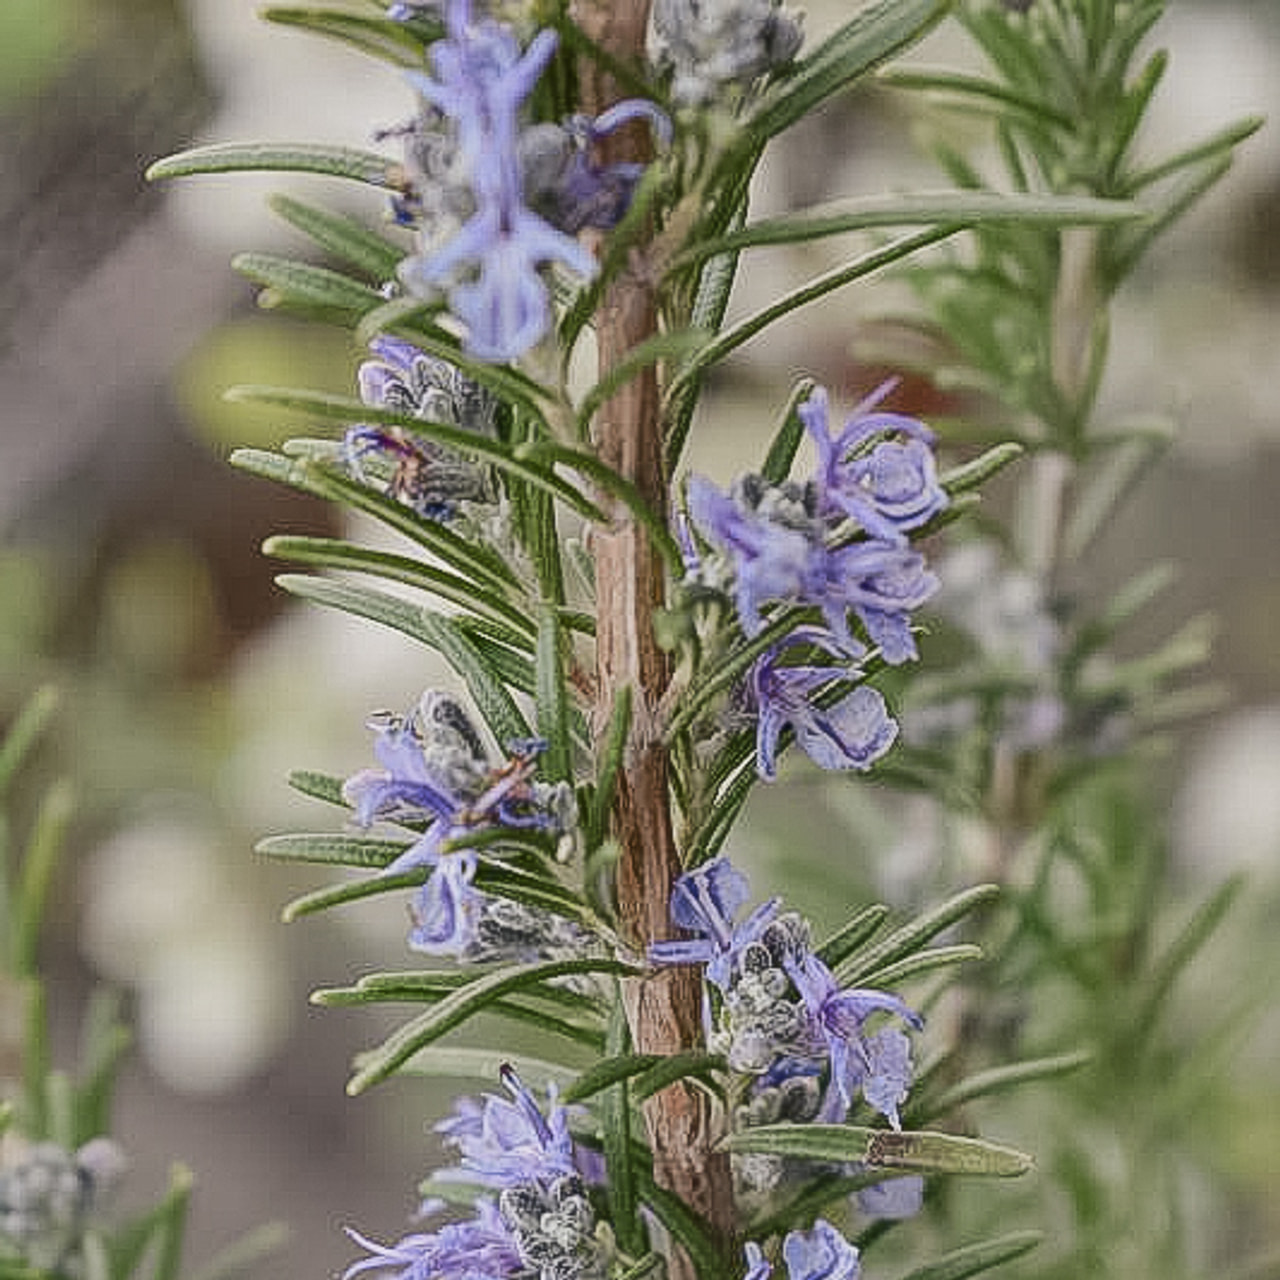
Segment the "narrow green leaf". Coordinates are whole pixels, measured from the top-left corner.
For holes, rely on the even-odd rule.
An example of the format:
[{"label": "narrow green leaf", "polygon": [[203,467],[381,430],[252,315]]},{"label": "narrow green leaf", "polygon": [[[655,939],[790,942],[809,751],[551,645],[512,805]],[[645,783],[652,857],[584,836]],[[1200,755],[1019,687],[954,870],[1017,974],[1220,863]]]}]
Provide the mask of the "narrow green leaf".
[{"label": "narrow green leaf", "polygon": [[503,996],[545,983],[548,979],[576,974],[633,974],[639,971],[621,962],[602,958],[587,958],[508,966],[474,980],[451,994],[430,1010],[397,1029],[378,1048],[363,1056],[359,1068],[348,1085],[348,1092],[355,1095],[391,1075],[408,1058]]},{"label": "narrow green leaf", "polygon": [[301,918],[324,910],[384,893],[417,887],[423,883],[423,871],[419,868],[393,875],[377,875],[328,886],[298,896],[285,905],[281,912],[281,918],[284,923],[291,923]]},{"label": "narrow green leaf", "polygon": [[320,864],[340,865],[369,870],[380,870],[388,865],[411,845],[412,840],[336,833],[294,833],[266,837],[254,844],[254,853],[271,858]]},{"label": "narrow green leaf", "polygon": [[290,1228],[282,1222],[267,1222],[250,1230],[223,1248],[190,1276],[190,1280],[228,1280],[256,1270],[269,1257],[282,1251],[290,1239]]},{"label": "narrow green leaf", "polygon": [[37,941],[54,874],[74,808],[73,792],[69,783],[63,780],[50,787],[41,800],[19,869],[14,902],[13,936],[10,941],[10,961],[12,972],[18,976],[37,975]]},{"label": "narrow green leaf", "polygon": [[617,1280],[648,1280],[652,1277],[666,1274],[666,1263],[660,1254],[648,1253],[619,1276]]},{"label": "narrow green leaf", "polygon": [[981,947],[973,944],[957,944],[949,947],[926,948],[875,971],[859,981],[874,989],[890,987],[911,979],[957,964],[980,960],[984,957]]},{"label": "narrow green leaf", "polygon": [[592,809],[589,815],[588,846],[593,849],[599,846],[607,834],[614,798],[617,778],[625,753],[630,730],[632,703],[632,690],[629,684],[620,688],[616,693],[600,752]]},{"label": "narrow green leaf", "polygon": [[774,302],[721,333],[703,346],[684,364],[668,390],[668,402],[676,400],[697,376],[726,357],[775,321],[831,292],[905,258],[964,229],[961,225],[950,223],[899,238],[855,258],[849,263],[834,269],[789,292]]},{"label": "narrow green leaf", "polygon": [[920,1173],[939,1173],[1005,1177],[1022,1175],[1034,1165],[1030,1156],[1011,1148],[980,1140],[941,1133],[900,1131],[835,1124],[800,1124],[788,1123],[749,1128],[726,1138],[722,1145],[734,1152],[745,1151],[837,1163],[854,1162],[874,1168],[895,1169]]},{"label": "narrow green leaf", "polygon": [[164,1200],[157,1211],[155,1218],[157,1249],[151,1280],[177,1280],[182,1264],[182,1250],[194,1177],[185,1166],[175,1165],[170,1173],[170,1184]]},{"label": "narrow green leaf", "polygon": [[1219,158],[1221,153],[1228,152],[1257,132],[1266,123],[1263,117],[1248,117],[1223,128],[1208,138],[1149,167],[1131,174],[1126,184],[1127,188],[1135,194],[1181,170]]},{"label": "narrow green leaf", "polygon": [[1088,1064],[1094,1056],[1089,1050],[1069,1053],[1019,1062],[976,1073],[956,1083],[929,1103],[928,1115],[941,1115],[977,1099],[1027,1084],[1071,1073]]},{"label": "narrow green leaf", "polygon": [[860,946],[877,932],[889,913],[889,908],[882,904],[872,904],[862,910],[818,948],[817,955],[828,967],[834,969]]},{"label": "narrow green leaf", "polygon": [[0,747],[0,796],[7,791],[15,774],[44,730],[57,708],[59,697],[57,690],[51,686],[45,686],[37,691],[24,705],[8,730]]},{"label": "narrow green leaf", "polygon": [[267,197],[268,206],[280,217],[305,234],[327,252],[362,271],[375,280],[383,281],[395,278],[396,268],[407,251],[350,217],[311,205],[288,195],[277,193]]},{"label": "narrow green leaf", "polygon": [[157,161],[146,170],[145,176],[149,181],[193,175],[243,171],[311,172],[353,180],[383,188],[397,186],[401,180],[401,165],[379,154],[353,148],[321,144],[249,143],[221,143],[192,148]]},{"label": "narrow green leaf", "polygon": [[637,344],[592,387],[584,397],[577,414],[579,434],[585,437],[596,412],[620,390],[642,372],[663,361],[680,360],[706,344],[712,335],[700,330],[687,329],[658,334]]},{"label": "narrow green leaf", "polygon": [[356,12],[295,6],[268,6],[260,11],[262,18],[278,25],[305,29],[348,45],[362,52],[404,68],[420,68],[423,61],[423,44],[401,23]]},{"label": "narrow green leaf", "polygon": [[695,1078],[710,1082],[716,1073],[727,1071],[727,1063],[721,1055],[694,1050],[665,1056],[636,1080],[633,1092],[637,1101],[643,1101],[680,1080]]},{"label": "narrow green leaf", "polygon": [[[557,463],[570,467],[591,479],[607,494],[621,503],[647,531],[655,548],[673,572],[681,573],[683,564],[678,546],[669,531],[662,515],[652,509],[633,483],[615,471],[593,453],[548,441],[534,443],[517,447],[514,454],[524,461]],[[608,518],[598,512],[595,517],[600,523],[609,524]]]},{"label": "narrow green leaf", "polygon": [[1132,202],[1077,196],[1013,193],[958,188],[953,190],[849,199],[800,214],[756,221],[715,239],[691,244],[673,259],[670,269],[677,272],[721,254],[765,246],[794,244],[869,229],[912,226],[953,225],[964,228],[1003,224],[1056,226],[1105,224],[1142,219],[1145,210]]},{"label": "narrow green leaf", "polygon": [[418,514],[396,499],[344,475],[306,459],[294,459],[265,451],[242,449],[231,453],[230,462],[240,469],[368,514],[446,562],[456,571],[478,579],[497,592],[506,592],[519,585],[513,571],[487,547],[463,538],[446,526]]},{"label": "narrow green leaf", "polygon": [[[484,1014],[534,1027],[542,1035],[556,1035],[597,1055],[604,1053],[605,1038],[599,1027],[600,1018],[593,1005],[583,998],[572,999],[574,994],[545,986],[531,992],[522,992],[501,997],[484,1007]],[[396,974],[373,975],[351,988],[317,990],[311,994],[312,1003],[326,1007],[349,1007],[377,1003],[409,1003],[435,1005],[455,994],[473,976],[468,972],[454,974]],[[366,1055],[359,1055],[358,1067]]]},{"label": "narrow green leaf", "polygon": [[736,1274],[740,1268],[726,1258],[697,1215],[677,1196],[656,1184],[648,1170],[637,1166],[635,1172],[639,1197],[652,1211],[675,1241],[686,1250],[700,1280],[719,1280]]},{"label": "narrow green leaf", "polygon": [[1012,442],[1004,442],[985,450],[979,457],[945,472],[940,478],[940,483],[949,495],[956,495],[980,487],[1011,463],[1021,456],[1025,451],[1022,445]]},{"label": "narrow green leaf", "polygon": [[921,37],[948,10],[948,0],[882,0],[861,10],[800,62],[793,73],[766,92],[745,122],[738,139],[721,163],[720,169],[731,173],[743,155],[809,114],[820,103]]},{"label": "narrow green leaf", "polygon": [[947,1254],[943,1257],[911,1271],[901,1280],[962,1280],[1001,1265],[1023,1255],[1038,1246],[1043,1238],[1042,1233],[1034,1231],[1020,1231],[1001,1237],[962,1247]]},{"label": "narrow green leaf", "polygon": [[479,711],[502,749],[509,740],[531,738],[531,730],[505,685],[503,679],[455,620],[382,592],[320,578],[280,575],[276,580],[282,588],[302,598],[378,622],[422,642],[440,653],[465,681]]},{"label": "narrow green leaf", "polygon": [[489,727],[501,749],[505,750],[508,742],[532,737],[531,729],[500,676],[480,649],[454,620],[438,613],[423,613],[422,625],[425,638],[449,663],[466,684],[481,716]]},{"label": "narrow green leaf", "polygon": [[780,427],[771,444],[761,471],[763,478],[773,484],[782,484],[788,477],[800,444],[804,437],[805,428],[798,413],[798,407],[809,399],[816,385],[813,379],[803,378],[795,385],[787,404]]},{"label": "narrow green leaf", "polygon": [[1246,883],[1243,876],[1235,876],[1225,882],[1200,906],[1157,962],[1139,997],[1131,1033],[1136,1044],[1146,1044],[1153,1027],[1166,1005],[1168,996],[1178,977],[1220,925]]},{"label": "narrow green leaf", "polygon": [[989,104],[993,111],[1003,117],[1011,107],[1013,113],[1058,129],[1073,130],[1076,122],[1056,109],[1042,98],[1023,93],[1007,85],[978,76],[930,67],[913,66],[906,68],[890,68],[880,73],[879,81],[892,87],[960,97],[969,100],[977,99]]},{"label": "narrow green leaf", "polygon": [[317,567],[361,572],[421,589],[466,609],[488,614],[532,638],[534,629],[528,617],[502,594],[487,589],[464,577],[425,563],[419,559],[354,545],[344,540],[301,536],[274,536],[263,542],[264,555]]},{"label": "narrow green leaf", "polygon": [[512,450],[500,441],[460,427],[418,419],[413,415],[378,406],[367,405],[358,399],[319,392],[259,386],[238,386],[226,391],[225,398],[231,401],[259,404],[346,422],[378,423],[400,427],[467,456],[475,457],[499,469],[516,475],[526,482],[546,490],[587,519],[601,522],[605,516],[584,494],[550,470],[530,465],[528,454]]},{"label": "narrow green leaf", "polygon": [[289,785],[303,795],[346,808],[350,807],[343,794],[344,778],[316,771],[302,770],[290,771],[287,780]]},{"label": "narrow green leaf", "polygon": [[628,1080],[643,1073],[663,1060],[660,1054],[614,1053],[598,1062],[575,1078],[564,1090],[563,1101],[567,1104],[584,1102],[621,1081]]},{"label": "narrow green leaf", "polygon": [[[621,1246],[628,1253],[638,1253],[644,1246],[644,1234],[637,1212],[637,1192],[632,1160],[631,1107],[627,1075],[616,1078],[604,1092],[600,1108],[601,1123],[611,1221]],[[611,1060],[627,1054],[631,1048],[630,1030],[621,991],[615,983],[613,1005],[610,1013],[605,1050]]]},{"label": "narrow green leaf", "polygon": [[573,776],[572,759],[572,744],[569,728],[569,699],[562,668],[564,642],[555,608],[543,606],[539,615],[536,657],[536,706],[538,734],[548,744],[539,761],[539,773],[552,782],[571,781]]},{"label": "narrow green leaf", "polygon": [[841,982],[855,985],[868,975],[915,952],[938,933],[978,909],[992,904],[999,898],[1001,890],[996,884],[982,884],[963,891],[896,930],[877,944],[853,956],[837,969],[837,976]]}]

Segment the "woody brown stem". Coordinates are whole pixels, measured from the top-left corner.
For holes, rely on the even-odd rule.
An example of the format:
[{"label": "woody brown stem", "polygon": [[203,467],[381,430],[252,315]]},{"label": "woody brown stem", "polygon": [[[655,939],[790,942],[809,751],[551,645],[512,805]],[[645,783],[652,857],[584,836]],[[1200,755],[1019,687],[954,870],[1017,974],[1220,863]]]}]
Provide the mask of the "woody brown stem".
[{"label": "woody brown stem", "polygon": [[[653,629],[653,614],[664,602],[664,569],[644,530],[619,508],[611,525],[593,534],[597,595],[597,725],[604,725],[621,689],[632,689],[632,727],[618,782],[612,829],[621,849],[617,885],[621,922],[627,939],[640,950],[652,941],[672,937],[668,902],[680,865],[672,826],[668,752],[657,711],[671,674],[665,654],[658,648]],[[647,1101],[645,1115],[656,1180],[699,1213],[717,1236],[726,1242],[734,1226],[728,1157],[712,1149],[719,1130],[711,1101],[702,1091],[677,1083]],[[651,367],[628,383],[597,412],[592,431],[600,459],[633,483],[655,511],[666,511],[669,491],[663,465],[659,385]],[[668,1055],[698,1047],[702,1042],[700,977],[694,968],[666,968],[634,981],[626,996],[635,1051]],[[659,328],[653,288],[639,253],[631,266],[608,286],[596,319],[601,377]],[[574,17],[586,35],[625,64],[642,58],[648,0],[579,0]],[[617,84],[586,59],[581,69],[585,110],[596,115],[620,97]],[[644,129],[624,129],[607,139],[608,160],[648,160],[650,147]],[[670,1270],[672,1278],[691,1274],[684,1259]]]}]

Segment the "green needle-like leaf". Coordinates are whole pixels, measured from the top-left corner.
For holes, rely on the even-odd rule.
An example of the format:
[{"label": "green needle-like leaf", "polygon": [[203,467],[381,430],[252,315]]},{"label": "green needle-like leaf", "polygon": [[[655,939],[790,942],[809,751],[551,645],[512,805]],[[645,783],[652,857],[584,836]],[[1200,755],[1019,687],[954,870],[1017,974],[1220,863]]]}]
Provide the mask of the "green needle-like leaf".
[{"label": "green needle-like leaf", "polygon": [[539,762],[539,772],[548,782],[572,781],[572,744],[569,722],[569,697],[563,674],[563,638],[556,610],[544,606],[539,615],[536,657],[536,703],[538,735],[548,744]]},{"label": "green needle-like leaf", "polygon": [[1038,1246],[1043,1238],[1041,1233],[1033,1231],[1019,1231],[1002,1237],[965,1246],[908,1273],[902,1280],[962,1280],[1001,1265],[1023,1255]]},{"label": "green needle-like leaf", "polygon": [[305,29],[351,46],[364,53],[373,55],[400,67],[419,68],[423,61],[423,43],[401,23],[358,12],[297,6],[268,6],[260,12],[265,20],[281,25]]},{"label": "green needle-like leaf", "polygon": [[414,842],[409,839],[396,839],[385,837],[330,833],[298,833],[265,837],[254,846],[256,853],[272,858],[312,863],[341,865],[365,869],[380,870],[388,865]]},{"label": "green needle-like leaf", "polygon": [[1142,207],[1128,202],[1084,197],[959,190],[914,193],[908,196],[868,197],[843,201],[821,210],[754,222],[721,237],[691,244],[672,260],[671,270],[677,272],[717,255],[761,246],[793,244],[867,229],[955,224],[967,228],[982,225],[1089,225],[1134,220],[1145,216]]},{"label": "green needle-like leaf", "polygon": [[500,441],[456,426],[420,420],[413,415],[366,404],[359,399],[309,391],[256,386],[239,386],[226,392],[227,400],[265,405],[350,423],[358,422],[377,423],[402,428],[467,456],[475,457],[551,493],[588,520],[603,521],[603,513],[583,494],[549,469],[530,465],[528,454],[509,448]]},{"label": "green needle-like leaf", "polygon": [[980,1098],[1038,1081],[1055,1078],[1078,1070],[1090,1062],[1094,1056],[1089,1050],[1014,1063],[977,1073],[958,1082],[930,1101],[927,1110],[928,1116],[941,1115]]},{"label": "green needle-like leaf", "polygon": [[868,252],[790,292],[718,335],[699,349],[681,368],[668,391],[668,401],[676,402],[687,386],[704,371],[722,360],[774,322],[827,294],[903,259],[964,229],[961,224],[950,223],[902,237]]},{"label": "green needle-like leaf", "polygon": [[817,949],[817,956],[829,967],[834,969],[848,956],[875,934],[889,913],[889,908],[882,904],[872,904],[858,913]]},{"label": "green needle-like leaf", "polygon": [[308,204],[291,196],[278,193],[268,197],[268,205],[277,215],[301,231],[327,252],[362,271],[374,280],[383,281],[394,279],[397,266],[407,251],[352,218]]},{"label": "green needle-like leaf", "polygon": [[343,540],[290,536],[275,536],[263,543],[264,555],[319,567],[362,572],[421,589],[464,608],[494,617],[519,634],[524,632],[532,643],[534,629],[528,617],[499,593],[489,591],[472,581],[414,558],[356,546]]},{"label": "green needle-like leaf", "polygon": [[788,1123],[749,1128],[726,1138],[723,1145],[732,1152],[750,1152],[840,1163],[853,1162],[875,1167],[923,1173],[940,1173],[1006,1177],[1021,1175],[1034,1165],[1030,1156],[1006,1146],[942,1133],[897,1131],[836,1124],[794,1124]]},{"label": "green needle-like leaf", "polygon": [[983,884],[961,892],[903,926],[874,946],[854,955],[836,970],[840,982],[856,985],[886,966],[916,952],[935,935],[977,909],[994,903],[1000,895],[999,886],[992,884]]},{"label": "green needle-like leaf", "polygon": [[399,1028],[376,1049],[363,1056],[357,1071],[348,1085],[348,1093],[355,1094],[386,1078],[414,1054],[503,996],[541,986],[551,978],[580,974],[606,974],[629,975],[638,972],[633,966],[603,958],[587,958],[509,966],[474,980],[451,994],[427,1012]]},{"label": "green needle-like leaf", "polygon": [[799,406],[808,400],[817,384],[811,379],[806,378],[800,380],[793,389],[783,416],[782,422],[771,444],[761,471],[763,478],[773,484],[782,484],[788,477],[797,452],[804,437],[805,428],[797,411]]},{"label": "green needle-like leaf", "polygon": [[220,143],[193,148],[157,161],[148,168],[145,175],[148,180],[243,171],[311,172],[352,180],[383,188],[397,186],[401,180],[401,165],[379,154],[348,147],[306,143]]},{"label": "green needle-like leaf", "polygon": [[292,458],[261,450],[243,449],[232,453],[230,462],[241,469],[367,514],[447,563],[455,571],[479,580],[488,588],[503,595],[519,587],[515,574],[492,550],[474,541],[465,539],[446,526],[418,514],[398,500],[308,458]]}]

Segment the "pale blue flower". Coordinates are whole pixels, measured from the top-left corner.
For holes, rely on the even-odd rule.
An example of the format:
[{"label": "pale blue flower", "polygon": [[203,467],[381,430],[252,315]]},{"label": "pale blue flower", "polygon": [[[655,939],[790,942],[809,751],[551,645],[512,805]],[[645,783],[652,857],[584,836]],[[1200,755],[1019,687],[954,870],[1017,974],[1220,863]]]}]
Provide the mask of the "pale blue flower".
[{"label": "pale blue flower", "polygon": [[470,219],[442,245],[402,263],[402,278],[411,291],[429,294],[446,287],[452,313],[467,326],[464,349],[483,360],[515,360],[543,337],[551,323],[550,301],[541,268],[556,261],[586,279],[597,269],[590,252],[525,206],[519,146],[519,111],[555,51],[557,38],[553,30],[540,31],[522,54],[511,27],[489,18],[473,19],[469,0],[449,0],[446,38],[431,45],[432,74],[412,73],[411,80],[426,101],[453,122],[476,206]]},{"label": "pale blue flower", "polygon": [[502,1066],[501,1079],[511,1098],[486,1095],[480,1105],[467,1098],[460,1102],[453,1116],[435,1126],[450,1144],[459,1148],[462,1166],[469,1176],[488,1186],[504,1188],[532,1181],[547,1182],[577,1174],[574,1143],[569,1132],[567,1110],[551,1098],[545,1117],[535,1099],[510,1066]]},{"label": "pale blue flower", "polygon": [[745,1260],[747,1269],[741,1280],[769,1280],[772,1275],[772,1267],[765,1257],[759,1245],[753,1241],[747,1241],[744,1247]]},{"label": "pale blue flower", "polygon": [[788,1280],[858,1280],[860,1272],[859,1251],[837,1229],[824,1219],[817,1219],[811,1231],[791,1231],[783,1242],[783,1256],[788,1268]]},{"label": "pale blue flower", "polygon": [[938,483],[932,445],[934,435],[923,423],[905,415],[888,412],[870,412],[897,384],[891,379],[860,403],[838,434],[831,435],[828,419],[828,397],[825,388],[817,387],[797,411],[817,447],[818,461],[815,479],[819,495],[819,512],[850,517],[874,538],[902,545],[907,541],[907,531],[920,527],[948,505],[948,496]]},{"label": "pale blue flower", "polygon": [[649,945],[648,958],[654,964],[707,964],[707,979],[724,991],[729,986],[733,967],[742,949],[755,941],[776,916],[780,905],[776,898],[758,906],[742,924],[735,924],[735,918],[748,899],[747,879],[723,857],[718,857],[678,877],[672,889],[670,909],[673,923],[699,936],[695,938],[656,942]]},{"label": "pale blue flower", "polygon": [[868,1104],[886,1117],[894,1128],[899,1127],[898,1108],[906,1096],[912,1077],[909,1040],[898,1028],[889,1027],[867,1036],[863,1025],[874,1012],[887,1012],[918,1030],[924,1025],[920,1017],[900,999],[885,992],[856,988],[840,989],[830,968],[812,953],[799,963],[790,962],[787,969],[805,1005],[814,1040],[825,1045],[831,1063],[831,1085],[823,1119],[841,1119],[859,1091]]},{"label": "pale blue flower", "polygon": [[494,1203],[487,1198],[477,1201],[475,1218],[445,1225],[433,1232],[413,1233],[388,1246],[379,1244],[348,1228],[346,1233],[370,1255],[351,1264],[343,1273],[342,1280],[368,1272],[387,1273],[396,1280],[495,1280],[523,1275],[524,1267],[512,1235]]},{"label": "pale blue flower", "polygon": [[750,637],[765,625],[760,609],[770,601],[800,602],[813,599],[822,584],[825,557],[820,528],[800,500],[788,496],[781,501],[764,501],[778,497],[747,477],[731,494],[722,493],[713,483],[699,476],[692,476],[688,488],[689,515],[704,537],[728,556],[732,564],[736,608],[742,629]]},{"label": "pale blue flower", "polygon": [[851,632],[846,614],[852,609],[887,663],[896,665],[918,657],[911,629],[910,612],[924,603],[938,589],[938,579],[926,566],[924,556],[908,547],[874,540],[854,542],[828,552],[824,561],[825,583],[820,595],[824,616],[841,646],[856,657],[864,648]]},{"label": "pale blue flower", "polygon": [[790,725],[800,746],[813,761],[824,769],[867,769],[889,749],[897,735],[897,724],[888,714],[883,696],[875,689],[859,684],[830,708],[820,708],[813,700],[815,694],[835,679],[857,676],[856,668],[784,663],[780,661],[789,648],[809,642],[838,657],[826,633],[814,627],[800,627],[758,659],[750,674],[750,697],[758,715],[756,769],[762,779],[773,780],[776,772],[776,754],[781,731]]}]

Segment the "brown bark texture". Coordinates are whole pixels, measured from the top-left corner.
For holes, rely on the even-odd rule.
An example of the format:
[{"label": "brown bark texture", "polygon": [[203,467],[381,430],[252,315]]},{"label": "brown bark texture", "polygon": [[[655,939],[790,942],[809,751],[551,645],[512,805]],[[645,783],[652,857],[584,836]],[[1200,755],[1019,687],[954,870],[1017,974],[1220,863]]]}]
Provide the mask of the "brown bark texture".
[{"label": "brown bark texture", "polygon": [[[664,568],[641,527],[619,508],[611,527],[593,532],[597,591],[597,724],[604,725],[619,690],[632,688],[632,732],[620,774],[613,822],[621,851],[617,887],[622,924],[629,941],[637,947],[672,935],[668,899],[680,866],[672,825],[668,754],[655,711],[669,678],[669,665],[653,636],[653,614],[664,603]],[[734,1227],[728,1157],[712,1149],[718,1131],[713,1104],[706,1094],[682,1083],[661,1091],[646,1104],[645,1117],[657,1181],[694,1209],[726,1244]],[[629,382],[599,410],[594,423],[594,440],[601,460],[633,482],[656,512],[666,511],[669,490],[663,468],[659,385],[652,367]],[[636,1052],[670,1054],[698,1047],[702,1040],[700,974],[681,965],[633,981],[626,1000]],[[658,328],[653,286],[639,253],[634,263],[607,288],[596,322],[601,377]],[[648,0],[580,1],[573,12],[586,34],[624,63],[643,57]],[[595,115],[622,96],[611,79],[585,60],[581,69],[585,110]],[[648,133],[637,128],[622,130],[608,139],[606,160],[649,160]]]}]

